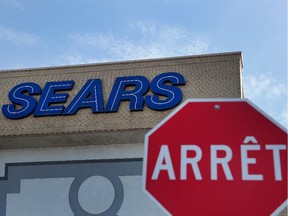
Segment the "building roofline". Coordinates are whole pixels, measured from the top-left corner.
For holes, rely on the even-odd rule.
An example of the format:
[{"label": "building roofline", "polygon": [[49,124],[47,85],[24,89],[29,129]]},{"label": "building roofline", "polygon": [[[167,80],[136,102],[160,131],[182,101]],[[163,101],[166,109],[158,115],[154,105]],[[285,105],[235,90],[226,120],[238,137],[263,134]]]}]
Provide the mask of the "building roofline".
[{"label": "building roofline", "polygon": [[183,56],[167,57],[152,58],[142,59],[117,61],[92,63],[79,64],[71,65],[51,66],[39,67],[26,68],[10,69],[0,70],[0,73],[11,72],[25,72],[39,70],[46,70],[63,69],[76,68],[81,67],[102,66],[116,64],[125,64],[141,62],[148,62],[174,60],[180,59],[195,58],[219,57],[221,56],[240,55],[241,67],[243,67],[242,51],[236,51],[232,52],[228,52],[216,53],[207,54],[187,55]]}]

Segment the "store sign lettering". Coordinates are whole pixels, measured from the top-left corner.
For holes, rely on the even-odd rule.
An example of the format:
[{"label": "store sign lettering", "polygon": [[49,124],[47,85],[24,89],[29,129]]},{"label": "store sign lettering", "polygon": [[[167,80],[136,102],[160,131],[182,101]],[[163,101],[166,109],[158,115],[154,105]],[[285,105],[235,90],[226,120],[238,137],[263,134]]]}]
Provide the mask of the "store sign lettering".
[{"label": "store sign lettering", "polygon": [[[181,89],[176,86],[185,85],[185,78],[180,74],[176,72],[168,72],[157,75],[150,83],[145,76],[135,76],[117,77],[105,106],[103,100],[102,81],[99,79],[89,79],[75,96],[69,104],[65,104],[69,96],[68,92],[73,89],[74,84],[74,80],[63,81],[47,82],[43,89],[36,83],[31,82],[23,83],[17,85],[11,89],[8,96],[12,104],[6,104],[2,106],[2,112],[4,116],[10,119],[17,119],[24,118],[32,114],[36,117],[46,116],[69,115],[73,115],[77,113],[79,109],[86,108],[90,108],[93,114],[102,113],[117,112],[120,105],[121,101],[130,101],[129,107],[130,111],[142,111],[144,104],[152,110],[165,110],[170,109],[176,106],[182,101],[183,95]],[[33,95],[41,95],[38,102]],[[145,95],[150,89],[152,94]]]}]

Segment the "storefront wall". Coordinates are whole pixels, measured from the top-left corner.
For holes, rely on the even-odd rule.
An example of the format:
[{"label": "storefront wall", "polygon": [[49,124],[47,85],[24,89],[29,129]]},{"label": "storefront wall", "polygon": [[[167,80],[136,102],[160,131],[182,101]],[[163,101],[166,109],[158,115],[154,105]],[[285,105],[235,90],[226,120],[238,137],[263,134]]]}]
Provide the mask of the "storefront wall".
[{"label": "storefront wall", "polygon": [[[40,117],[29,116],[14,120],[7,118],[1,113],[0,122],[0,216],[67,215],[124,215],[165,215],[142,191],[142,168],[144,135],[148,131],[174,109],[157,111],[148,108],[145,102],[142,111],[129,111],[130,101],[122,101],[117,112],[92,114],[89,108],[80,109],[75,115],[63,115]],[[106,105],[117,77],[138,76],[145,76],[150,82],[160,74],[171,72],[177,72],[185,78],[186,84],[177,86],[183,92],[183,100],[190,98],[242,98],[242,57],[240,52],[150,60],[111,63],[65,67],[4,71],[0,72],[0,105],[10,104],[8,97],[9,91],[15,86],[21,83],[32,82],[36,83],[43,89],[47,82],[74,80],[74,88],[65,92],[69,94],[67,101],[62,105],[67,106],[89,79],[101,79],[102,85],[104,106]],[[144,95],[152,95],[151,89]],[[34,97],[39,101],[39,95]]]}]

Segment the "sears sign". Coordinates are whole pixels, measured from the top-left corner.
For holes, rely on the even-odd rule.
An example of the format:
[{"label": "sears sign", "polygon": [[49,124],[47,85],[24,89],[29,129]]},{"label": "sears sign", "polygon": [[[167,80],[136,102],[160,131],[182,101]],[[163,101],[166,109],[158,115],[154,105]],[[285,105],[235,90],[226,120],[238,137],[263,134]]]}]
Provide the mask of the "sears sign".
[{"label": "sears sign", "polygon": [[[92,79],[88,80],[72,100],[69,104],[65,104],[69,95],[66,91],[72,90],[74,85],[74,80],[47,82],[43,90],[37,83],[29,82],[19,84],[12,88],[8,95],[11,103],[2,106],[2,112],[4,116],[10,119],[17,119],[24,118],[32,114],[36,117],[44,116],[73,115],[77,113],[79,109],[86,108],[91,109],[92,113],[117,112],[121,101],[130,101],[129,107],[130,111],[136,111],[143,110],[144,102],[151,110],[165,110],[170,109],[176,106],[181,102],[183,95],[181,90],[176,86],[185,84],[185,80],[183,76],[176,72],[168,72],[157,75],[150,83],[145,76],[135,76],[117,77],[115,81],[106,105],[104,105],[103,98],[102,83],[100,79]],[[41,95],[38,102],[33,95]],[[150,88],[152,94],[146,95]],[[163,96],[161,99],[159,96]]]}]

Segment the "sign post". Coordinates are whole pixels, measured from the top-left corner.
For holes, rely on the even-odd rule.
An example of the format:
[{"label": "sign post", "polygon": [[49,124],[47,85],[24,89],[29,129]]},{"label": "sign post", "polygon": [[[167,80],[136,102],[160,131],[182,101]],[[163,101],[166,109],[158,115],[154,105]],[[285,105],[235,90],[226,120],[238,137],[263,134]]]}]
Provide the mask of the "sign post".
[{"label": "sign post", "polygon": [[244,215],[248,216],[263,215],[276,215],[286,207],[287,203],[287,131],[272,120],[249,101],[244,99],[205,99],[195,100],[189,99],[163,120],[146,135],[143,174],[144,182],[143,186],[146,193],[153,200],[169,215],[179,216],[192,215]]}]

